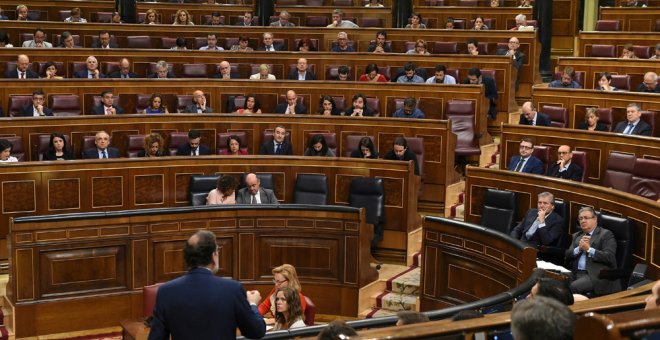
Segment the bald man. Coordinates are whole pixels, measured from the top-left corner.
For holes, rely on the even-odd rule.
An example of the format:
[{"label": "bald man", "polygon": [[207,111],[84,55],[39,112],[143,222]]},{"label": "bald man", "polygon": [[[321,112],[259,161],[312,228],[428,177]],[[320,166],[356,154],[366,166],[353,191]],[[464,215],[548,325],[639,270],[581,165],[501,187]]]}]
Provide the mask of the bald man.
[{"label": "bald man", "polygon": [[200,90],[193,91],[193,104],[187,106],[185,112],[186,113],[213,113],[212,108],[207,105],[207,101],[204,92]]},{"label": "bald man", "polygon": [[315,74],[308,69],[307,59],[301,58],[297,60],[296,69],[291,71],[288,76],[288,80],[316,80]]},{"label": "bald man", "polygon": [[529,100],[522,105],[521,114],[519,122],[520,125],[545,126],[551,126],[551,121],[549,116],[545,114],[536,111],[536,109],[533,104]]},{"label": "bald man", "polygon": [[16,79],[37,79],[38,77],[37,73],[31,70],[29,56],[22,54],[18,56],[16,65],[16,69],[10,70],[5,73],[5,78]]},{"label": "bald man", "polygon": [[237,204],[277,204],[279,203],[273,191],[269,189],[263,188],[260,185],[260,179],[253,173],[249,173],[245,178],[246,187],[239,190],[236,196]]}]

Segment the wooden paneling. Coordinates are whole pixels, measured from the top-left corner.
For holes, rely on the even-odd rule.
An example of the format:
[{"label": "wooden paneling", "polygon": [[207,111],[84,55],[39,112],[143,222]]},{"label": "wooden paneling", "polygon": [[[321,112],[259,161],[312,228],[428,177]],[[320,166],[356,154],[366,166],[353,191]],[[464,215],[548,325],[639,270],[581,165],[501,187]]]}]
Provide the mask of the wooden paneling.
[{"label": "wooden paneling", "polygon": [[[635,246],[633,250],[633,260],[638,263],[646,263],[648,267],[647,277],[656,278],[660,273],[660,255],[653,238],[660,226],[660,205],[655,201],[620,191],[600,186],[536,175],[532,175],[501,170],[471,167],[467,168],[466,188],[466,201],[465,218],[468,223],[480,223],[482,205],[473,203],[484,187],[526,193],[528,197],[536,197],[540,192],[547,191],[552,192],[556,198],[562,199],[569,204],[569,216],[570,221],[568,233],[571,234],[577,231],[577,216],[579,208],[583,206],[589,206],[595,209],[620,216],[630,218],[635,221]],[[532,199],[525,201],[518,200],[519,210],[526,211],[530,208],[536,207]],[[503,159],[507,152],[503,151]]]},{"label": "wooden paneling", "polygon": [[[613,45],[617,46],[618,56],[624,45],[632,42],[636,45],[651,46],[654,48],[660,39],[660,33],[656,32],[597,32],[592,31],[588,32],[579,32],[577,42],[578,49],[575,52],[575,56],[584,57],[588,57],[591,50],[591,45],[599,44],[606,45]],[[635,60],[630,63],[636,63],[639,61]]]},{"label": "wooden paneling", "polygon": [[443,29],[447,18],[460,19],[465,20],[466,26],[470,26],[470,22],[478,16],[488,19],[495,19],[495,27],[489,27],[489,30],[508,30],[516,26],[515,21],[516,15],[521,14],[526,15],[527,19],[532,20],[532,8],[502,7],[497,7],[493,8],[460,6],[455,7],[439,6],[415,7],[416,12],[422,15],[422,18],[429,20],[428,28]]},{"label": "wooden paneling", "polygon": [[650,8],[628,7],[599,7],[599,20],[619,20],[621,24],[621,31],[642,32],[651,32],[655,31],[656,20],[660,19],[660,7]]},{"label": "wooden paneling", "polygon": [[[597,87],[600,73],[607,71],[612,74],[627,74],[631,76],[631,91],[635,91],[642,82],[645,73],[653,70],[657,70],[658,64],[657,60],[642,59],[630,60],[615,58],[568,57],[560,57],[557,63],[557,69],[562,71],[565,67],[570,66],[574,68],[576,72],[584,72],[584,89],[593,89]],[[619,45],[617,55],[620,55],[624,45]]]},{"label": "wooden paneling", "polygon": [[[265,296],[272,286],[271,269],[286,262],[295,265],[306,295],[313,299],[318,309],[328,314],[355,317],[357,313],[357,291],[377,278],[377,272],[369,266],[371,230],[365,223],[363,210],[332,207],[319,207],[313,210],[282,205],[276,208],[264,206],[248,209],[223,206],[213,209],[161,210],[156,214],[149,212],[94,214],[51,220],[44,218],[12,222],[12,258],[8,296],[14,308],[15,335],[23,337],[114,326],[123,318],[135,319],[141,316],[140,291],[143,285],[167,281],[186,273],[182,250],[186,239],[198,229],[210,229],[216,233],[220,254],[220,276],[238,278],[249,287],[256,287]],[[101,230],[122,227],[131,230],[146,224],[150,232],[104,236]],[[45,232],[63,237],[39,242],[18,242],[30,235],[34,238]],[[235,220],[234,228],[212,228],[218,220]],[[322,297],[334,292],[343,298],[325,301]],[[75,235],[82,230],[90,231],[83,240]],[[326,228],[329,223],[338,226],[332,229]],[[239,225],[238,221],[251,221],[250,227],[246,222]],[[148,273],[150,280],[144,280],[144,273]]]},{"label": "wooden paneling", "polygon": [[536,265],[535,261],[536,253],[534,249],[498,233],[476,225],[471,225],[442,218],[432,218],[426,217],[423,222],[423,238],[422,242],[423,260],[422,282],[420,299],[422,311],[438,309],[486,298],[512,289],[527,279]]}]

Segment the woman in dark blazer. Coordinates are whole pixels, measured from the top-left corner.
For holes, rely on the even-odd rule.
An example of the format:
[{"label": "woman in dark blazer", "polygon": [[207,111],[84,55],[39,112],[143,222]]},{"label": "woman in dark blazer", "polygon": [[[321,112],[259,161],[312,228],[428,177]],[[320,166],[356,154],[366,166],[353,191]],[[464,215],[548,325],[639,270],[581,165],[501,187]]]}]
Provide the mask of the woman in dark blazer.
[{"label": "woman in dark blazer", "polygon": [[609,130],[605,124],[599,123],[599,115],[598,110],[594,107],[589,107],[586,111],[584,122],[579,123],[577,128],[584,130],[599,131],[603,131],[607,132]]},{"label": "woman in dark blazer", "polygon": [[64,135],[58,132],[53,132],[50,137],[50,141],[48,150],[42,156],[42,160],[46,161],[63,160],[73,160],[73,155],[64,137]]}]

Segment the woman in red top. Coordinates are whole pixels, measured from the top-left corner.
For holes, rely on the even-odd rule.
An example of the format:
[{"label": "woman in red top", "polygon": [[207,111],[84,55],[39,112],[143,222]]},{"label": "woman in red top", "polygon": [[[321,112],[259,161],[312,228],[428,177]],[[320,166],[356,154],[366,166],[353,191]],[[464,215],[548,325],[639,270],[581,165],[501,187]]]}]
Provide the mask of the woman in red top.
[{"label": "woman in red top", "polygon": [[306,308],[306,302],[301,290],[301,286],[295,269],[296,268],[289,264],[284,264],[277,267],[272,270],[274,287],[269,294],[258,307],[260,313],[265,316],[270,313],[271,318],[263,318],[267,325],[271,325],[275,324],[276,304],[275,305],[276,292],[279,288],[286,287],[294,288],[298,293],[300,298],[303,314]]},{"label": "woman in red top", "polygon": [[368,64],[365,70],[365,74],[361,75],[359,79],[359,81],[370,82],[388,82],[387,78],[383,75],[379,74],[379,70],[377,65],[372,63],[373,64]]}]

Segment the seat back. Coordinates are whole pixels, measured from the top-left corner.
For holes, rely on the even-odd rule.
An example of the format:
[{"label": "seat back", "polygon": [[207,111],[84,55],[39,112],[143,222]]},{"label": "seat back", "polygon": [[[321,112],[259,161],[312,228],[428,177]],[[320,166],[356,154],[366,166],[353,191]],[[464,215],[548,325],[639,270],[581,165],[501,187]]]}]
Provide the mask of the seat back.
[{"label": "seat back", "polygon": [[629,189],[627,191],[633,194],[651,199],[657,201],[660,197],[660,160],[640,158],[636,158],[630,185]]},{"label": "seat back", "polygon": [[184,63],[182,66],[183,78],[208,78],[207,69],[207,65],[205,64],[190,64]]},{"label": "seat back", "polygon": [[82,115],[82,110],[80,104],[79,95],[68,94],[66,95],[49,95],[49,106],[52,110],[54,116],[77,116]]},{"label": "seat back", "polygon": [[424,153],[424,139],[421,137],[405,137],[406,141],[407,141],[408,149],[416,155],[418,165],[419,169],[419,175],[423,178]]},{"label": "seat back", "polygon": [[640,111],[641,115],[640,119],[650,125],[651,129],[651,134],[652,136],[656,136],[656,123],[655,125],[656,117],[656,112],[654,111]]},{"label": "seat back", "polygon": [[144,150],[144,135],[127,135],[127,143],[126,156],[129,158],[136,158],[138,155],[139,151]]},{"label": "seat back", "polygon": [[161,37],[161,48],[166,49],[171,49],[171,48],[176,46],[176,42],[177,38],[167,37]]},{"label": "seat back", "polygon": [[573,156],[572,157],[571,162],[576,164],[580,166],[583,170],[582,179],[581,177],[581,182],[585,182],[588,177],[588,164],[589,164],[586,152],[582,151],[572,151]]},{"label": "seat back", "polygon": [[366,97],[366,106],[372,109],[374,113],[374,117],[376,117],[380,116],[380,102],[378,97]]},{"label": "seat back", "polygon": [[447,115],[447,119],[452,122],[452,131],[457,137],[455,150],[455,154],[461,156],[478,155],[481,153],[475,133],[474,124],[474,115]]},{"label": "seat back", "polygon": [[612,130],[613,120],[612,109],[610,108],[599,108],[597,109],[599,116],[599,122],[607,126],[607,131],[611,131]]},{"label": "seat back", "polygon": [[234,135],[238,137],[241,141],[241,145],[240,149],[246,153],[250,153],[249,152],[246,133],[243,131],[238,131],[234,132],[217,133],[217,154],[224,155],[228,154],[227,141],[230,136]]},{"label": "seat back", "polygon": [[636,158],[634,154],[630,154],[615,152],[610,152],[604,175],[603,186],[613,188],[622,191],[627,192],[630,186],[633,174]]},{"label": "seat back", "polygon": [[466,100],[448,100],[445,112],[446,112],[446,115],[475,115],[475,102]]},{"label": "seat back", "polygon": [[534,145],[533,156],[534,156],[540,159],[544,164],[544,173],[547,173],[548,166],[550,161],[550,148],[546,146],[540,146],[536,145],[535,147]]},{"label": "seat back", "polygon": [[191,175],[190,179],[189,190],[189,198],[191,206],[201,206],[206,204],[206,200],[209,192],[216,188],[219,179],[222,175]]},{"label": "seat back", "polygon": [[143,36],[128,36],[126,37],[127,43],[126,47],[129,48],[145,49],[149,49],[152,48],[151,40],[150,36],[145,35]]},{"label": "seat back", "polygon": [[435,54],[458,54],[458,43],[456,42],[450,42],[438,41],[434,43],[433,52]]},{"label": "seat back", "polygon": [[169,145],[168,143],[169,154],[172,156],[176,155],[177,151],[177,148],[182,145],[189,142],[188,137],[188,133],[186,132],[171,132],[169,138]]},{"label": "seat back", "polygon": [[616,57],[616,45],[611,45],[595,44],[591,46],[591,51],[589,55],[589,57],[605,57],[612,58]]},{"label": "seat back", "polygon": [[496,230],[506,234],[508,234],[514,223],[517,205],[515,192],[488,188],[486,192],[483,205],[480,225],[486,228]]},{"label": "seat back", "polygon": [[193,96],[191,95],[176,95],[177,104],[176,109],[178,113],[182,113],[185,112],[187,106],[192,105],[193,103]]},{"label": "seat back", "polygon": [[621,29],[621,24],[619,20],[597,20],[595,28],[596,31],[620,31]]},{"label": "seat back", "polygon": [[157,293],[158,289],[163,283],[156,283],[158,284],[143,286],[143,317],[146,318],[152,316],[156,300]]},{"label": "seat back", "polygon": [[612,75],[611,86],[613,86],[620,90],[629,91],[631,90],[631,79],[630,75],[624,74],[626,75]]},{"label": "seat back", "polygon": [[9,95],[9,116],[13,117],[22,110],[22,108],[28,105],[32,104],[32,95]]},{"label": "seat back", "polygon": [[568,111],[565,107],[551,106],[546,105],[542,108],[542,112],[546,114],[550,117],[551,121],[551,125],[549,126],[555,127],[566,128],[568,121]]},{"label": "seat back", "polygon": [[365,208],[366,212],[366,222],[372,224],[376,227],[384,222],[385,206],[385,201],[384,182],[382,178],[355,177],[351,182],[349,192],[349,206],[359,208]]},{"label": "seat back", "polygon": [[[342,150],[342,156],[345,157],[350,157],[350,154],[355,150],[359,148],[359,141],[364,137],[365,137],[364,135],[348,135],[345,137],[344,144]],[[366,137],[370,138],[373,143],[374,141],[374,137],[372,136],[366,136]]]},{"label": "seat back", "polygon": [[610,271],[608,278],[614,280],[614,285],[611,292],[616,292],[622,290],[624,286],[628,281],[634,265],[634,261],[632,261],[632,255],[634,251],[635,239],[635,223],[628,218],[624,218],[616,216],[600,213],[598,216],[598,225],[612,232],[617,243],[616,254],[616,269]]},{"label": "seat back", "polygon": [[20,136],[7,136],[1,138],[6,140],[12,143],[11,153],[11,157],[12,156],[16,157],[18,161],[27,161],[26,154],[22,137]]},{"label": "seat back", "polygon": [[327,178],[325,174],[297,174],[294,192],[294,204],[304,204],[327,205],[328,199],[328,191]]},{"label": "seat back", "polygon": [[654,48],[650,46],[646,46],[634,45],[633,48],[634,53],[638,58],[645,59],[649,59],[653,54],[653,52]]},{"label": "seat back", "polygon": [[368,28],[369,27],[384,27],[384,23],[382,18],[370,17],[362,17],[360,20],[360,27]]},{"label": "seat back", "polygon": [[316,309],[315,305],[311,299],[307,296],[304,296],[306,304],[306,308],[304,312],[305,319],[304,321],[306,326],[313,326],[315,323],[315,309]]}]

